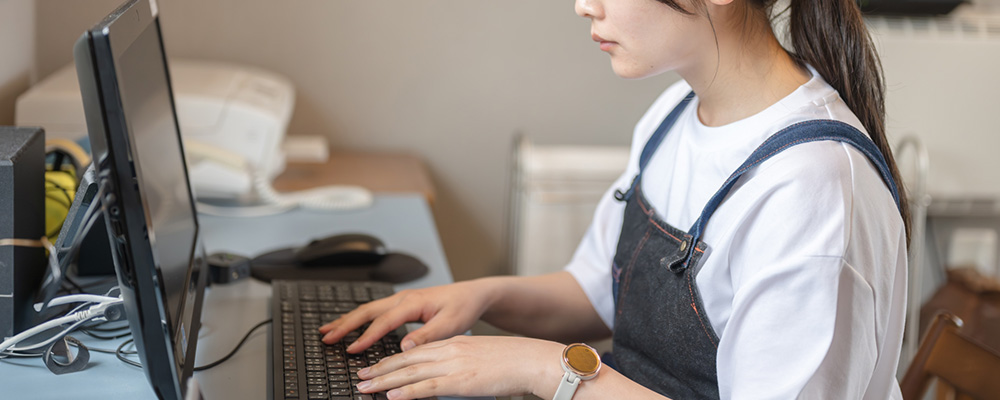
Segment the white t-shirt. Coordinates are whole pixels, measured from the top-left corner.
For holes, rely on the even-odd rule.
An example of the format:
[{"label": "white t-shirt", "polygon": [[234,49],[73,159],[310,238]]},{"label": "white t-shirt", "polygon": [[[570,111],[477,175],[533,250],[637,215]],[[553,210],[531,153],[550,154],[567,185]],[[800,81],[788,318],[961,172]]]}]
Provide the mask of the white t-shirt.
[{"label": "white t-shirt", "polygon": [[[823,141],[796,145],[766,161],[742,177],[709,220],[702,239],[710,247],[697,270],[696,280],[709,319],[720,338],[716,360],[720,394],[723,399],[800,398],[856,399],[902,398],[895,377],[901,344],[906,300],[906,250],[904,225],[892,197],[874,166],[856,148],[839,142]],[[653,156],[642,179],[642,191],[664,221],[686,232],[698,217],[705,204],[729,176],[766,138],[792,123],[814,119],[838,119],[864,132],[865,128],[833,89],[812,69],[813,78],[779,102],[751,117],[720,127],[705,127],[697,117],[698,97],[689,104]],[[607,326],[614,328],[611,267],[622,225],[625,203],[614,200],[615,189],[627,190],[638,170],[638,157],[647,140],[674,106],[692,89],[683,80],[665,90],[635,127],[628,168],[601,199],[590,227],[566,269],[575,277]]]}]

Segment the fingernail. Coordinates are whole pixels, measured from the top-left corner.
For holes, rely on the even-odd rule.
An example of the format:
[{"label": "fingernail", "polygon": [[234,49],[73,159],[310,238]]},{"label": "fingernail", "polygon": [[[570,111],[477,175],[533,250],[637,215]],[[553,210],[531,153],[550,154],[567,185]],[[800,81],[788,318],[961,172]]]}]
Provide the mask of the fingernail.
[{"label": "fingernail", "polygon": [[358,384],[357,385],[358,390],[363,391],[364,391],[368,390],[371,386],[372,385],[371,381],[363,381]]},{"label": "fingernail", "polygon": [[393,389],[386,393],[387,397],[390,399],[395,399],[401,396],[402,392],[398,389]]},{"label": "fingernail", "polygon": [[357,372],[358,377],[365,379],[370,371],[370,368],[368,367],[362,369]]},{"label": "fingernail", "polygon": [[330,344],[330,335],[328,334],[321,339],[324,343]]},{"label": "fingernail", "polygon": [[416,346],[415,342],[413,340],[407,339],[401,344],[401,347],[403,351],[407,351],[411,349]]},{"label": "fingernail", "polygon": [[357,341],[353,342],[346,348],[347,353],[348,352],[352,352],[352,348],[353,350],[357,345]]}]

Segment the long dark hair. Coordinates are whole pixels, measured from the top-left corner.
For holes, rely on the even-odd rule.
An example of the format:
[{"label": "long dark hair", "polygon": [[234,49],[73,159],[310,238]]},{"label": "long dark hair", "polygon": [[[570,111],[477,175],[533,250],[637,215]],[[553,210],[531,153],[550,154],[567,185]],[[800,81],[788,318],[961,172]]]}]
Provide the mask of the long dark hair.
[{"label": "long dark hair", "polygon": [[[886,160],[893,178],[899,187],[900,212],[904,223],[907,245],[910,241],[910,212],[901,177],[885,134],[885,85],[880,61],[864,22],[859,8],[854,0],[791,0],[788,11],[788,32],[792,49],[786,49],[798,63],[809,63],[838,92],[849,108],[859,119]],[[763,13],[772,19],[775,0],[747,0],[747,13]],[[655,0],[685,14],[694,15],[673,0]]]}]

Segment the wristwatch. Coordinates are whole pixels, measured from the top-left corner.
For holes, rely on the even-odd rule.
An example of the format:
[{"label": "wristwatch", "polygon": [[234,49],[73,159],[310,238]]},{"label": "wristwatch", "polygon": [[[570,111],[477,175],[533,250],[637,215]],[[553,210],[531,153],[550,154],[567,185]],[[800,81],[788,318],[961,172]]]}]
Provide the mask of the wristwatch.
[{"label": "wristwatch", "polygon": [[596,350],[585,344],[576,343],[568,345],[563,351],[561,361],[562,368],[565,372],[555,393],[552,400],[571,400],[577,389],[581,381],[595,378],[600,370],[602,364],[599,356]]}]

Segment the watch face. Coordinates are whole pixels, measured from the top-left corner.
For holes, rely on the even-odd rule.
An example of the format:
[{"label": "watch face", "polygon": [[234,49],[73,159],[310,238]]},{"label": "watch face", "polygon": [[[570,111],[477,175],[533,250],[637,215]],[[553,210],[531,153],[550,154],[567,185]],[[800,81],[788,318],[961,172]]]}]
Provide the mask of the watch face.
[{"label": "watch face", "polygon": [[571,344],[564,349],[563,354],[563,361],[568,368],[582,377],[589,377],[595,375],[600,368],[601,362],[596,350],[584,344]]}]

